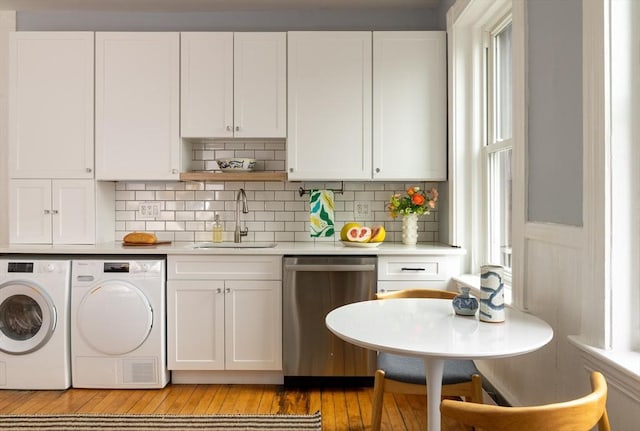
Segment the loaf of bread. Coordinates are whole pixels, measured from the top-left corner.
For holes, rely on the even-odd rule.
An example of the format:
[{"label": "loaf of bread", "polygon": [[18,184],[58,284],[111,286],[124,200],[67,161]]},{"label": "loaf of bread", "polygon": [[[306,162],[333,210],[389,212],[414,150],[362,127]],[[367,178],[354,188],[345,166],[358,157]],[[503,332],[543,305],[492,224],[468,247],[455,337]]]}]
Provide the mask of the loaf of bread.
[{"label": "loaf of bread", "polygon": [[123,242],[131,244],[155,244],[158,240],[156,235],[152,233],[144,232],[133,232],[128,234],[123,237]]}]

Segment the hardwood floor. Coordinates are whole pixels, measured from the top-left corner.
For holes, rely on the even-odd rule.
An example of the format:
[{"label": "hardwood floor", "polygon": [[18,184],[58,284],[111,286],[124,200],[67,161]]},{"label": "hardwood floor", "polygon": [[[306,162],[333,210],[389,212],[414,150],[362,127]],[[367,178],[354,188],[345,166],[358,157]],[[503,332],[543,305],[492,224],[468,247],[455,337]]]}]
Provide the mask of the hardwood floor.
[{"label": "hardwood floor", "polygon": [[[115,390],[71,389],[64,391],[34,391],[0,390],[0,414],[103,413],[122,414],[235,414],[241,413],[260,414],[308,414],[320,410],[323,418],[323,429],[328,431],[361,430],[370,429],[372,388],[343,388],[297,389],[274,385],[170,385],[163,389],[143,390]],[[385,394],[382,430],[409,431],[426,429],[426,401],[425,397]],[[461,431],[466,428],[444,421],[442,431]]]}]

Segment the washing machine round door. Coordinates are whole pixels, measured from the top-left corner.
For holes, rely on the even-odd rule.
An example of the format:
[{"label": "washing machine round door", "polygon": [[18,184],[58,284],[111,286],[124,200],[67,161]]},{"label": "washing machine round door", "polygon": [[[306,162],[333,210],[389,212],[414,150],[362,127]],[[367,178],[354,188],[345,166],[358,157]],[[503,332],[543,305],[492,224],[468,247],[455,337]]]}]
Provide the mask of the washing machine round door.
[{"label": "washing machine round door", "polygon": [[153,311],[150,303],[142,291],[134,285],[123,280],[112,280],[97,285],[88,291],[82,299],[78,306],[76,323],[78,330],[86,344],[98,352],[110,355],[122,355],[133,351],[143,344],[151,331],[153,320]]},{"label": "washing machine round door", "polygon": [[54,304],[47,292],[34,283],[16,280],[0,284],[0,332],[4,335],[0,339],[0,350],[7,353],[17,355],[30,353],[39,349],[45,345],[53,334],[56,326],[57,316]]}]

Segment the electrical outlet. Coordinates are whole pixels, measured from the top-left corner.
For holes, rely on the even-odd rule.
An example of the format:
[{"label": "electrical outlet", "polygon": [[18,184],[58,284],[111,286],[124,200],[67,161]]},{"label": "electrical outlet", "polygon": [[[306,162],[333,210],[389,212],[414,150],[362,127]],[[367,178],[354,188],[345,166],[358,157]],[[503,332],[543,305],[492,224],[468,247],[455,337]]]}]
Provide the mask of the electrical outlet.
[{"label": "electrical outlet", "polygon": [[138,213],[138,219],[154,219],[160,216],[160,202],[144,202],[139,204]]},{"label": "electrical outlet", "polygon": [[359,221],[368,220],[371,218],[370,202],[364,201],[354,201],[354,219]]}]

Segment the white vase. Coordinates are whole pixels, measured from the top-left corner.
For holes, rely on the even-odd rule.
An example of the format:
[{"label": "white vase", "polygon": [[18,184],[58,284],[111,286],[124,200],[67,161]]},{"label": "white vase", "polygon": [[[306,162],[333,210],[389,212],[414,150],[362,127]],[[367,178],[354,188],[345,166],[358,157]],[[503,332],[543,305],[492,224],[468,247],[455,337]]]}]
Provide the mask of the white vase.
[{"label": "white vase", "polygon": [[408,245],[414,245],[417,243],[418,235],[418,224],[417,226],[418,216],[415,214],[409,214],[402,217],[402,243]]},{"label": "white vase", "polygon": [[483,265],[481,268],[481,292],[479,312],[480,321],[495,323],[505,321],[504,298],[503,267],[498,265]]}]

